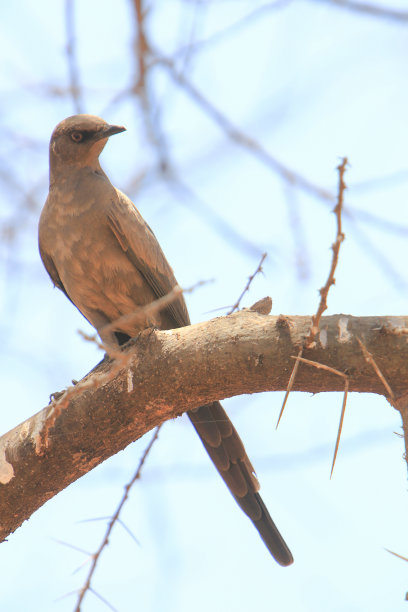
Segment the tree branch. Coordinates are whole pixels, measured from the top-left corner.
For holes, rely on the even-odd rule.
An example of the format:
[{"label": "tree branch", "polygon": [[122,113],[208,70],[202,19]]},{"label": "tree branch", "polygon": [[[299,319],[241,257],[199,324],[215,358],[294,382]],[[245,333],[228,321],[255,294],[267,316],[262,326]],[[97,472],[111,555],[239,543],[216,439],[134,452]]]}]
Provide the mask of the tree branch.
[{"label": "tree branch", "polygon": [[[293,360],[310,328],[310,317],[300,316],[290,318],[263,315],[247,309],[234,314],[183,328],[165,331],[146,331],[125,346],[124,351],[128,358],[112,380],[106,375],[116,364],[110,360],[105,360],[75,386],[76,392],[67,403],[64,396],[0,438],[0,542],[16,529],[37,509],[53,496],[97,465],[161,423],[199,405],[236,395],[286,389]],[[361,338],[393,390],[396,400],[408,396],[408,343],[404,334],[389,333],[389,329],[408,328],[408,317],[354,317],[347,315],[322,317],[316,348],[304,350],[304,356],[348,374],[351,391],[385,394],[385,389],[372,367],[364,358],[356,338]],[[309,367],[300,363],[293,390],[312,392],[343,391],[344,380],[328,371]]]}]

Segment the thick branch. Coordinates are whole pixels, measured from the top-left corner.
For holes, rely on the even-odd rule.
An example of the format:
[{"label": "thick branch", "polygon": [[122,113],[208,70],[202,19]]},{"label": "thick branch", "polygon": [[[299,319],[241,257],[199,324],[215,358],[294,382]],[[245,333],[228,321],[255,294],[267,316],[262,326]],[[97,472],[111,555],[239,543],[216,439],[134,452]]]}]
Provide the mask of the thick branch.
[{"label": "thick branch", "polygon": [[[145,332],[126,346],[124,352],[128,359],[120,370],[106,360],[79,383],[70,397],[55,402],[0,438],[0,542],[12,532],[40,506],[69,484],[162,422],[207,402],[236,395],[285,389],[293,366],[293,359],[310,327],[310,317],[273,317],[246,310],[235,314],[175,330]],[[345,314],[322,318],[316,349],[304,351],[304,357],[326,364],[349,375],[350,391],[385,393],[385,389],[370,364],[366,362],[357,341],[357,335],[373,356],[397,399],[408,394],[408,345],[406,335],[384,332],[390,326],[395,330],[408,327],[408,317],[352,317]],[[343,391],[344,379],[301,363],[293,389],[307,392]],[[108,377],[113,368],[114,376]]]}]

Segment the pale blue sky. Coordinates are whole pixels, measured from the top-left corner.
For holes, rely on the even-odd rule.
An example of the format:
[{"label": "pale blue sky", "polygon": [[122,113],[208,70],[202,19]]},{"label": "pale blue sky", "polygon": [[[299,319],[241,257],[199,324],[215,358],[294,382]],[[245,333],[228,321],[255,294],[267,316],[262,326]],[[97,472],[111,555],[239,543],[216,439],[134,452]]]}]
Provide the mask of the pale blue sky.
[{"label": "pale blue sky", "polygon": [[[166,424],[124,511],[124,521],[141,543],[139,548],[119,526],[97,569],[94,586],[118,611],[219,612],[261,609],[294,612],[406,610],[408,566],[385,551],[385,547],[408,556],[406,473],[399,415],[380,397],[354,394],[350,397],[335,475],[328,481],[341,404],[340,394],[292,394],[280,429],[274,430],[283,394],[264,394],[226,400],[225,405],[245,443],[261,482],[263,497],[295,556],[295,565],[284,570],[272,561],[249,521],[236,506],[209,461],[186,418]],[[407,73],[408,25],[332,8],[328,2],[291,1],[230,31],[192,55],[186,69],[187,78],[234,124],[261,143],[270,154],[321,187],[336,192],[338,158],[349,156],[347,204],[355,219],[345,218],[345,239],[327,314],[396,315],[407,312],[408,78]],[[214,278],[187,298],[193,322],[212,317],[209,311],[234,303],[258,262],[258,256],[219,232],[203,209],[203,202],[269,258],[242,305],[248,305],[271,294],[274,314],[313,314],[328,270],[336,225],[328,203],[292,188],[245,149],[229,142],[222,131],[158,65],[154,70],[151,86],[161,110],[162,128],[179,177],[200,199],[185,198],[155,179],[151,169],[157,154],[146,136],[145,120],[134,97],[111,104],[117,93],[128,87],[135,69],[130,59],[133,31],[131,2],[86,0],[76,3],[77,45],[85,111],[127,126],[127,131],[111,140],[103,154],[101,163],[115,185],[129,193],[155,232],[183,287]],[[45,0],[38,4],[23,0],[3,5],[0,32],[0,222],[21,225],[12,249],[3,241],[0,273],[2,428],[5,432],[46,405],[49,394],[85,374],[102,356],[76,333],[90,327],[60,292],[53,289],[38,257],[36,223],[47,192],[48,140],[55,123],[75,112],[71,98],[60,94],[68,82],[65,49],[64,2]],[[66,595],[83,585],[85,556],[54,541],[59,539],[92,553],[104,533],[104,522],[79,522],[112,514],[148,440],[144,438],[102,465],[50,501],[0,547],[1,610],[73,611],[75,598]],[[169,55],[195,36],[202,40],[236,22],[260,3],[230,1],[201,3],[171,0],[152,2],[149,23],[157,48]],[[87,612],[107,609],[90,593],[82,609]],[[138,191],[133,178],[148,172]],[[302,250],[303,267],[296,266],[297,248]],[[292,218],[297,218],[301,233],[293,232]],[[26,192],[35,200],[29,207]]]}]

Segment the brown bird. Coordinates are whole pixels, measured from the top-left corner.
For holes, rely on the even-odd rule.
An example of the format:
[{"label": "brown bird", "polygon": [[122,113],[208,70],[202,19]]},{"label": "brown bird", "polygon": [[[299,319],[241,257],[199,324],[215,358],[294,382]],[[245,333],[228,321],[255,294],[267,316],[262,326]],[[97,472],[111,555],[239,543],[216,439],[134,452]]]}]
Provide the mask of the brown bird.
[{"label": "brown bird", "polygon": [[[122,126],[110,125],[99,117],[84,114],[70,117],[59,123],[53,132],[50,143],[50,181],[49,194],[39,221],[39,248],[43,263],[54,284],[64,293],[95,328],[106,345],[119,346],[135,336],[144,328],[155,326],[161,329],[171,329],[188,325],[190,321],[184,298],[180,296],[158,314],[144,321],[120,322],[108,331],[103,331],[105,326],[169,293],[177,283],[172,269],[167,261],[155,236],[134,205],[126,196],[113,186],[100,166],[99,157],[109,137],[125,130]],[[187,413],[215,466],[240,507],[253,523],[270,552],[279,564],[286,566],[294,562],[291,553],[270,516],[258,492],[259,484],[240,438],[220,403],[214,402]]]}]

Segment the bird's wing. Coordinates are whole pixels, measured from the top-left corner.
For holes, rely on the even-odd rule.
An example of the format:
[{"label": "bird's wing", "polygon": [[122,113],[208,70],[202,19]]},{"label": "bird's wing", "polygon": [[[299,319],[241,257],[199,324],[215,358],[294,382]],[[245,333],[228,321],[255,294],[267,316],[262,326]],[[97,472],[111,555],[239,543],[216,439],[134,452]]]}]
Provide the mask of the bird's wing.
[{"label": "bird's wing", "polygon": [[[290,565],[293,561],[292,555],[269,514],[258,492],[259,484],[254,474],[254,470],[239,436],[219,402],[215,402],[188,412],[189,417],[218,471],[240,507],[252,521],[270,552],[281,565]],[[176,284],[176,279],[153,233],[129,199],[117,190],[118,198],[111,204],[108,215],[109,226],[129,259],[145,279],[157,297],[165,296]],[[176,326],[189,325],[189,319],[184,299],[180,298],[171,304],[168,309]]]},{"label": "bird's wing", "polygon": [[63,292],[70,301],[76,306],[69,296],[64,286],[58,273],[57,269],[51,256],[41,247],[41,243],[39,243],[39,250],[41,258],[45,268],[51,279],[54,285]]},{"label": "bird's wing", "polygon": [[[162,250],[152,230],[144,220],[135,206],[123,193],[116,189],[117,197],[112,199],[107,216],[109,226],[127,257],[144,278],[157,298],[167,295],[177,284],[173,271],[166,259]],[[186,305],[183,297],[179,296],[165,308],[174,322],[174,327],[182,327],[188,325],[190,321]]]}]

